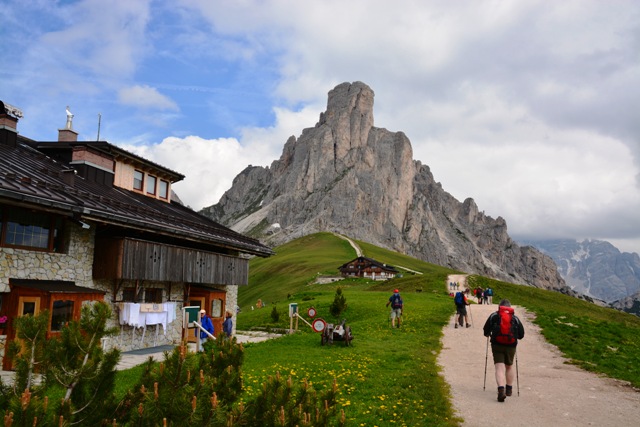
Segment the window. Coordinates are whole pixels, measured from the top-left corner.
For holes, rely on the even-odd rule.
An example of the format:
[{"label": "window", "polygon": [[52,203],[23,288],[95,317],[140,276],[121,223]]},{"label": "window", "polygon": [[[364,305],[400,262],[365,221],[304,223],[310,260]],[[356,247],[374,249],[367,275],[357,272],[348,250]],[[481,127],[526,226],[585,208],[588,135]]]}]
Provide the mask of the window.
[{"label": "window", "polygon": [[157,179],[156,177],[151,175],[147,175],[147,179],[146,184],[147,184],[146,188],[147,194],[155,195],[156,193],[156,185]]},{"label": "window", "polygon": [[63,248],[63,222],[62,218],[54,215],[38,212],[34,212],[26,209],[18,208],[5,208],[0,213],[0,246],[7,246],[25,248],[30,248],[55,252],[62,252]]},{"label": "window", "polygon": [[145,289],[145,295],[144,302],[147,303],[153,303],[158,304],[162,303],[162,289],[158,288],[147,288],[149,289]]},{"label": "window", "polygon": [[133,184],[133,188],[136,190],[142,191],[143,189],[143,182],[144,176],[143,172],[136,170],[134,171]]},{"label": "window", "polygon": [[135,299],[135,288],[131,287],[128,287],[123,289],[123,293],[122,300],[126,302],[137,302]]},{"label": "window", "polygon": [[159,183],[158,191],[158,195],[159,197],[164,199],[168,199],[168,188],[169,184],[168,182],[164,180],[160,180]]},{"label": "window", "polygon": [[220,299],[214,299],[211,301],[211,305],[210,316],[215,318],[219,317],[223,317],[223,301]]},{"label": "window", "polygon": [[50,331],[60,331],[67,323],[73,319],[74,301],[70,300],[54,300],[52,310]]}]

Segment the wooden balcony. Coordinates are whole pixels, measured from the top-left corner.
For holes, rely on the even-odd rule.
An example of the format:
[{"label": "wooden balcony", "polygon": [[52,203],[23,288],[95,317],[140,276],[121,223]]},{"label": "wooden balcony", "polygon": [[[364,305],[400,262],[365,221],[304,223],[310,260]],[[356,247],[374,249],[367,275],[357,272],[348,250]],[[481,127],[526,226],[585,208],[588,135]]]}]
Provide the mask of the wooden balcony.
[{"label": "wooden balcony", "polygon": [[115,279],[189,283],[200,284],[235,285],[246,285],[248,281],[248,260],[243,258],[163,244],[127,238],[120,238],[114,239],[102,238],[96,240],[95,252],[93,268],[93,277],[97,279]]}]

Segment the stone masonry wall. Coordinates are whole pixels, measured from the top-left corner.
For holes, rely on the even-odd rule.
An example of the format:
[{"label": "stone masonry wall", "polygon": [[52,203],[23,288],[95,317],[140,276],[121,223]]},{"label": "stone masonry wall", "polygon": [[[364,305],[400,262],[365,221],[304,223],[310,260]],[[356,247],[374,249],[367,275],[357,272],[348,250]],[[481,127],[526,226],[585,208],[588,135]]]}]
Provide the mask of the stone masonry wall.
[{"label": "stone masonry wall", "polygon": [[94,247],[94,229],[85,230],[78,227],[67,227],[69,235],[67,240],[68,244],[66,253],[56,253],[32,251],[19,249],[0,247],[0,292],[10,292],[9,279],[55,280],[75,282],[77,286],[93,287],[92,270]]}]

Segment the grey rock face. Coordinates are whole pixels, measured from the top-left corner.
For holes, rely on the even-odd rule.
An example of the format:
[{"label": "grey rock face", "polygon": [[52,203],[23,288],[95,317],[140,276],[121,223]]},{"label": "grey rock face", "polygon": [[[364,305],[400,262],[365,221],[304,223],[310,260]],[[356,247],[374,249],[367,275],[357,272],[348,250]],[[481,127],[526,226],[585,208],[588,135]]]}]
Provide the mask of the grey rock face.
[{"label": "grey rock face", "polygon": [[428,167],[413,159],[411,143],[404,133],[374,127],[373,112],[374,92],[362,82],[340,84],[329,92],[327,109],[313,128],[304,129],[299,138],[290,137],[284,147],[281,157],[269,167],[248,167],[234,181],[232,188],[225,193],[218,204],[204,209],[202,213],[240,232],[255,236],[274,245],[305,235],[321,231],[332,231],[411,255],[429,262],[517,283],[558,290],[567,290],[551,258],[530,247],[519,247],[508,235],[506,222],[501,217],[494,219],[481,213],[472,198],[461,203],[443,189],[434,179]]},{"label": "grey rock face", "polygon": [[575,291],[610,303],[617,300],[621,300],[640,291],[640,256],[636,253],[622,253],[615,247],[608,242],[597,240],[585,240],[581,242],[567,239],[530,242],[536,247],[553,258],[568,286]]}]

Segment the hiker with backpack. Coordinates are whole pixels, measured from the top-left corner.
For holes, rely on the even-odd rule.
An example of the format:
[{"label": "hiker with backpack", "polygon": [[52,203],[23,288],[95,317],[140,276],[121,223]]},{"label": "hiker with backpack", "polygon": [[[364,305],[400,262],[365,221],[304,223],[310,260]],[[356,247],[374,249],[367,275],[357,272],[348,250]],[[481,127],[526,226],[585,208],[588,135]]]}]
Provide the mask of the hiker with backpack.
[{"label": "hiker with backpack", "polygon": [[487,301],[485,303],[492,305],[493,289],[490,287],[488,287],[485,291],[485,296],[487,297]]},{"label": "hiker with backpack", "polygon": [[484,336],[491,340],[491,346],[495,369],[495,376],[498,388],[498,392],[497,401],[504,402],[507,396],[511,396],[513,383],[516,378],[517,370],[513,368],[513,363],[516,356],[516,348],[519,340],[524,337],[524,329],[522,323],[515,314],[509,300],[503,299],[499,304],[498,311],[491,314],[488,318],[483,328]]},{"label": "hiker with backpack", "polygon": [[391,304],[391,311],[390,316],[391,320],[392,328],[394,328],[396,323],[396,318],[398,322],[398,327],[400,327],[403,307],[403,301],[398,289],[395,289],[393,295],[389,299],[386,305],[387,308]]},{"label": "hiker with backpack", "polygon": [[455,328],[458,328],[458,323],[462,328],[463,322],[463,318],[466,323],[466,327],[469,328],[470,326],[468,319],[467,311],[466,306],[470,305],[466,297],[463,292],[459,291],[454,295],[454,302],[456,306]]}]

